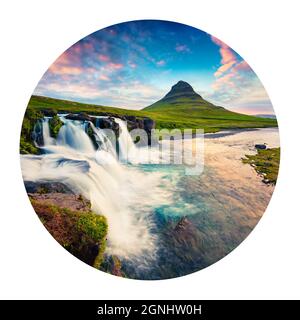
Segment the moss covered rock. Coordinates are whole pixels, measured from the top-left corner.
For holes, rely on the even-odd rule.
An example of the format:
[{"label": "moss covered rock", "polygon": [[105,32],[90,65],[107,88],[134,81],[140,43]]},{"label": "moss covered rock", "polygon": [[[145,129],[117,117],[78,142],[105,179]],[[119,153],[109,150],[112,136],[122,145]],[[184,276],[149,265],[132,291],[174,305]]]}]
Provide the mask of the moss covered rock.
[{"label": "moss covered rock", "polygon": [[98,269],[103,261],[103,255],[105,250],[107,230],[107,222],[105,217],[101,215],[98,215],[90,211],[76,211],[56,206],[49,203],[33,199],[31,199],[32,204],[38,216],[45,227],[54,238],[67,250],[75,256],[86,263]]},{"label": "moss covered rock", "polygon": [[38,121],[43,118],[43,114],[39,111],[31,109],[27,109],[25,113],[23,121],[22,126],[20,141],[20,153],[23,154],[37,154],[39,153],[39,149],[35,146],[34,141],[33,134],[35,126]]},{"label": "moss covered rock", "polygon": [[54,115],[49,121],[49,123],[50,135],[54,138],[56,138],[58,134],[60,129],[63,125],[63,123],[60,119],[58,115]]}]

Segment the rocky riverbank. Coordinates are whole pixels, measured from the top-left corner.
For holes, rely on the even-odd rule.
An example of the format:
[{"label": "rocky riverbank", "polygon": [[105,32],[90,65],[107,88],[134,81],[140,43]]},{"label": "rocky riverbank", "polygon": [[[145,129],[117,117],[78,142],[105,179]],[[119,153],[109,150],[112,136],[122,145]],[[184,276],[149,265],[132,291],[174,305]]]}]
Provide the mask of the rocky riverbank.
[{"label": "rocky riverbank", "polygon": [[262,178],[262,182],[266,184],[276,184],[278,175],[280,158],[280,148],[266,148],[264,149],[256,147],[258,153],[254,155],[247,155],[242,159],[243,163],[250,164]]},{"label": "rocky riverbank", "polygon": [[61,183],[57,183],[53,182],[49,183],[38,183],[26,181],[25,186],[32,205],[39,218],[45,227],[54,238],[58,242],[67,250],[79,259],[92,266],[99,269],[104,259],[104,255],[106,244],[107,229],[108,229],[106,218],[102,215],[98,215],[92,212],[90,201],[79,194],[75,194],[66,186]]}]

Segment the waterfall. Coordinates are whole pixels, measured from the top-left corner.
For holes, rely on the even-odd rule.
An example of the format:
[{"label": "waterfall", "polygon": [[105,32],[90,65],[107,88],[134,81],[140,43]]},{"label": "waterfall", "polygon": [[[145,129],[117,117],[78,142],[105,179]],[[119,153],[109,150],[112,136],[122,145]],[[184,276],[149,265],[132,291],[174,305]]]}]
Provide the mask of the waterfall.
[{"label": "waterfall", "polygon": [[86,127],[85,123],[82,123],[78,121],[65,121],[64,125],[60,129],[57,139],[57,145],[62,146],[69,147],[77,151],[89,154],[95,152],[93,144],[89,137],[86,133]]},{"label": "waterfall", "polygon": [[55,145],[55,139],[51,137],[50,133],[49,120],[51,119],[47,118],[44,118],[46,119],[43,119],[42,127],[42,131],[43,137],[44,145],[48,146],[51,145]]},{"label": "waterfall", "polygon": [[[154,207],[168,202],[170,197],[167,191],[160,192],[162,173],[155,172],[147,173],[139,169],[121,164],[114,155],[112,146],[101,130],[90,123],[92,129],[103,146],[96,151],[92,142],[86,131],[86,123],[63,119],[64,124],[60,129],[56,140],[50,137],[48,120],[43,121],[43,129],[45,154],[39,155],[21,155],[21,162],[24,181],[59,181],[68,186],[73,192],[83,195],[91,201],[91,207],[94,212],[105,216],[108,221],[108,240],[106,252],[123,258],[134,259],[138,257],[143,257],[141,263],[146,263],[145,256],[154,257],[157,248],[156,237],[153,233],[152,212]],[[119,142],[123,154],[127,148],[131,149],[135,148],[125,124],[122,120],[116,119],[120,126],[122,131]]]},{"label": "waterfall", "polygon": [[116,141],[113,140],[117,140],[110,137],[105,134],[105,130],[99,128],[94,126],[94,125],[91,121],[89,124],[94,133],[95,137],[96,140],[98,145],[101,150],[104,150],[109,153],[114,157],[116,157]]},{"label": "waterfall", "polygon": [[126,123],[122,120],[116,118],[115,121],[119,124],[120,130],[119,142],[120,152],[120,160],[123,161],[128,161],[133,163],[137,163],[137,150],[135,145],[129,132],[128,131]]}]

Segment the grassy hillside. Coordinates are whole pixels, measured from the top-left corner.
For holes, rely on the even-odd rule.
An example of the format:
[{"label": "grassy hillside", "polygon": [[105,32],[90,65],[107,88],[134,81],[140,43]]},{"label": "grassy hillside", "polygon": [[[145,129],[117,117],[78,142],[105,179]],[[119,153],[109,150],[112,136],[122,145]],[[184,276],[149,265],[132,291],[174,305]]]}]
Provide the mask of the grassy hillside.
[{"label": "grassy hillside", "polygon": [[194,91],[191,85],[184,81],[180,81],[174,85],[168,93],[160,100],[142,110],[149,113],[163,125],[168,127],[171,122],[174,127],[185,128],[204,128],[207,133],[229,128],[246,128],[261,127],[276,126],[277,124],[276,120],[256,117],[237,113],[228,110],[222,107],[213,104],[207,101]]},{"label": "grassy hillside", "polygon": [[54,110],[60,112],[71,112],[76,113],[83,112],[95,115],[101,115],[105,114],[116,115],[133,115],[139,117],[149,117],[156,121],[156,128],[169,128],[167,129],[177,128],[181,129],[188,128],[196,129],[197,128],[202,128],[207,132],[215,132],[223,129],[240,128],[277,127],[277,121],[273,119],[268,119],[239,114],[227,110],[221,107],[217,107],[209,103],[202,99],[201,104],[197,101],[194,101],[189,98],[177,98],[175,102],[171,100],[167,103],[160,101],[153,105],[142,110],[130,110],[104,106],[89,104],[38,96],[32,96],[28,105],[28,109],[40,110]]}]

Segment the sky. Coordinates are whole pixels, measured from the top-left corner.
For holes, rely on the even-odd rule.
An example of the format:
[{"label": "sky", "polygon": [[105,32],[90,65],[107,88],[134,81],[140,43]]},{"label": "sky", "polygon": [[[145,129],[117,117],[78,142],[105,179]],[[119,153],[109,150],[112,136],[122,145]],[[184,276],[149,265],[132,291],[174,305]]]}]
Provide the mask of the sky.
[{"label": "sky", "polygon": [[258,78],[247,63],[234,51],[220,40],[204,32],[189,26],[172,22],[153,20],[142,20],[118,24],[98,31],[80,40],[64,52],[48,69],[36,87],[34,94],[88,103],[132,109],[140,109],[149,105],[160,99],[170,90],[171,86],[181,80],[188,82],[204,99],[234,111],[250,114],[273,114],[272,106],[267,94]]}]

